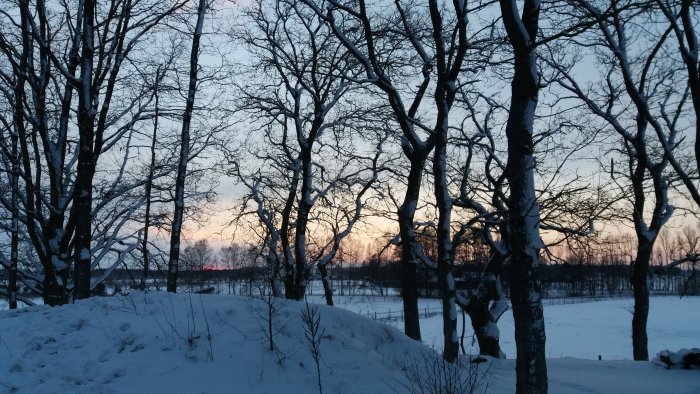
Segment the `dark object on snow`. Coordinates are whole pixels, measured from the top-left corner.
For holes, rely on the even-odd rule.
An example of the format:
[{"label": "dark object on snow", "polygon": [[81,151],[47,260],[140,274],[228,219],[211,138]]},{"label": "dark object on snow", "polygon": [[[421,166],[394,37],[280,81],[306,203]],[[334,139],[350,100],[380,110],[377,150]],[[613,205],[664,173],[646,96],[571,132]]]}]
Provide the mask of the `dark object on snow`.
[{"label": "dark object on snow", "polygon": [[683,357],[683,368],[686,369],[700,369],[700,352],[691,352]]},{"label": "dark object on snow", "polygon": [[675,368],[692,369],[700,369],[700,349],[694,348],[690,350],[686,349],[682,349],[677,352],[673,353],[667,350],[658,353],[656,358],[654,358],[653,362],[666,368],[667,369]]},{"label": "dark object on snow", "polygon": [[210,294],[214,293],[215,289],[215,287],[209,287],[195,292],[195,294]]},{"label": "dark object on snow", "polygon": [[105,282],[101,282],[96,285],[94,289],[92,289],[91,294],[93,296],[97,296],[102,297],[107,296],[107,292],[106,285],[103,283]]},{"label": "dark object on snow", "polygon": [[486,358],[479,356],[476,357],[471,359],[470,363],[481,363],[489,361]]}]

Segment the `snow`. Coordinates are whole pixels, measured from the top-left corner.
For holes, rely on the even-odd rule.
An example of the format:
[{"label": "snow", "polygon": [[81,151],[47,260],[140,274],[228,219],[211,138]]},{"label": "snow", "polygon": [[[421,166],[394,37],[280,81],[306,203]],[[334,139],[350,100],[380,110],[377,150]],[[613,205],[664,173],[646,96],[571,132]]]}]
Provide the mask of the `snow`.
[{"label": "snow", "polygon": [[[162,292],[134,293],[124,296],[86,299],[63,307],[36,306],[12,311],[0,311],[0,392],[39,393],[150,393],[161,392],[184,393],[318,393],[316,367],[305,338],[301,317],[304,302],[276,300],[274,323],[276,351],[269,351],[264,316],[268,310],[265,300],[231,296],[172,294]],[[667,370],[652,363],[631,361],[630,327],[632,300],[619,299],[609,301],[545,306],[550,393],[639,393],[653,392],[700,393],[700,370]],[[322,385],[326,393],[407,393],[406,361],[431,355],[427,347],[409,339],[396,329],[337,307],[317,305],[324,334],[320,343]],[[650,355],[665,349],[697,348],[700,338],[700,297],[652,297],[649,319]],[[489,393],[514,392],[514,360],[489,360],[481,370],[486,372]],[[336,297],[337,305],[363,312],[395,310],[399,315],[401,302],[398,297]],[[420,320],[426,343],[441,346],[442,318],[439,314]],[[500,320],[501,342],[506,355],[514,355],[512,315],[506,312]],[[439,300],[421,300],[421,308],[439,306]],[[309,300],[321,303],[321,298],[315,294]]]},{"label": "snow", "polygon": [[[605,360],[632,360],[631,322],[634,303],[632,298],[570,304],[548,305],[544,299],[544,310],[546,337],[546,357],[551,358],[572,357],[593,360],[597,360],[599,355]],[[649,353],[652,357],[665,349],[675,351],[684,348],[700,347],[700,301],[700,297],[669,297],[651,297],[648,326],[649,346]],[[424,343],[439,349],[442,344],[442,319],[439,314],[423,319],[424,310],[437,311],[440,306],[440,300],[421,299],[419,305],[421,316],[421,329]],[[378,298],[373,308],[364,303],[356,304],[350,300],[345,300],[335,297],[336,304],[368,316],[375,312],[396,311],[398,315],[401,309],[400,298],[394,304],[385,298]],[[513,317],[511,312],[507,310],[498,321],[501,348],[508,358],[515,358],[515,346]],[[471,343],[473,331],[467,315],[466,320],[465,344]],[[402,321],[390,321],[393,326],[402,327]],[[458,333],[462,330],[462,319],[458,318]]]},{"label": "snow", "polygon": [[[52,308],[43,306],[0,312],[0,390],[34,393],[67,392],[135,393],[154,392],[185,393],[208,392],[313,393],[316,389],[315,365],[308,348],[300,318],[303,303],[279,300],[274,320],[275,342],[279,351],[269,351],[261,315],[268,309],[263,300],[229,296],[174,295],[167,293],[153,292],[78,301],[75,305]],[[403,357],[428,353],[428,348],[414,343],[397,330],[343,310],[318,305],[322,329],[326,330],[320,345],[322,379],[325,391],[332,393],[362,393],[391,392],[391,388],[404,378],[397,366]]]},{"label": "snow", "polygon": [[700,366],[700,359],[697,357],[700,356],[700,349],[696,348],[691,349],[682,349],[676,352],[666,351],[660,352],[652,361],[656,364],[668,369],[673,368],[691,368],[698,369]]}]

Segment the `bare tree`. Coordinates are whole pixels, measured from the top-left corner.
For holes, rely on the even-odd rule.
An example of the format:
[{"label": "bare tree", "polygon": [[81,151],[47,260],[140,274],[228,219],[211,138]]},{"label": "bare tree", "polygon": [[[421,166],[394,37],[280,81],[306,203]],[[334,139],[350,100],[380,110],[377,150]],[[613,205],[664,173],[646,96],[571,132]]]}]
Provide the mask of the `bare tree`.
[{"label": "bare tree", "polygon": [[197,284],[202,291],[205,280],[204,272],[211,263],[213,252],[206,239],[201,239],[196,241],[192,244],[184,248],[181,257],[180,265],[190,276],[190,290],[195,291],[194,285]]},{"label": "bare tree", "polygon": [[660,231],[658,239],[660,242],[660,247],[661,251],[659,253],[661,256],[661,263],[666,264],[671,260],[673,246],[672,245],[672,240],[670,230],[667,226]]},{"label": "bare tree", "polygon": [[522,14],[518,16],[518,8],[515,0],[500,0],[502,20],[513,49],[514,61],[514,70],[512,82],[512,96],[506,130],[508,142],[508,158],[505,173],[510,189],[510,195],[508,199],[511,261],[510,284],[514,320],[517,357],[516,366],[516,393],[547,392],[547,372],[545,356],[545,331],[539,272],[539,249],[544,246],[539,234],[539,208],[536,199],[534,176],[535,167],[533,138],[535,113],[540,87],[540,78],[537,68],[536,40],[540,13],[540,0],[524,0]]},{"label": "bare tree", "polygon": [[[130,188],[122,188],[134,126],[143,119],[151,100],[148,92],[137,89],[129,91],[125,86],[138,86],[139,72],[124,77],[123,71],[134,65],[123,60],[137,53],[142,43],[159,24],[176,10],[182,7],[183,3],[157,5],[147,2],[119,2],[104,9],[96,7],[94,2],[64,3],[51,9],[51,17],[44,1],[9,3],[3,15],[0,50],[16,74],[24,56],[26,65],[22,70],[25,89],[22,108],[25,126],[17,129],[21,167],[21,181],[24,191],[20,199],[23,212],[21,219],[31,240],[36,259],[42,268],[42,277],[36,279],[47,304],[53,305],[67,302],[74,295],[79,298],[87,297],[96,281],[91,281],[91,271],[105,255],[116,255],[113,261],[118,265],[131,250],[132,242],[125,248],[114,246],[126,239],[121,232],[130,215],[142,202],[137,198],[128,206],[112,203],[122,198]],[[120,163],[113,181],[95,178],[99,156],[116,146],[124,149],[126,161]],[[28,51],[17,50],[16,43],[28,43]],[[95,220],[102,221],[99,227],[93,227]],[[104,193],[93,195],[100,188]]]},{"label": "bare tree", "polygon": [[[679,50],[687,75],[687,83],[691,96],[696,121],[695,126],[695,143],[694,147],[697,171],[700,172],[700,124],[698,120],[700,116],[700,64],[698,38],[696,30],[698,5],[691,0],[670,1],[666,0],[655,0],[656,4],[667,19],[676,38]],[[689,178],[682,179],[686,185],[690,189],[694,200],[700,205],[699,193],[692,193],[696,188]]]},{"label": "bare tree", "polygon": [[187,164],[190,159],[190,127],[197,88],[199,65],[200,42],[203,32],[204,20],[208,5],[206,0],[199,0],[198,4],[196,25],[193,32],[190,59],[189,82],[185,108],[183,113],[177,176],[175,187],[174,210],[174,217],[172,221],[167,281],[167,292],[177,292],[177,278],[180,248],[181,231],[185,207],[185,180],[187,173]]},{"label": "bare tree", "polygon": [[[280,296],[280,282],[284,282],[284,293],[287,298],[303,299],[310,271],[316,264],[323,275],[328,302],[332,304],[326,266],[333,260],[343,240],[362,216],[362,209],[377,180],[382,164],[379,160],[386,133],[367,120],[377,117],[356,95],[358,87],[349,81],[356,77],[354,62],[321,20],[299,1],[279,1],[272,5],[260,1],[246,12],[252,27],[233,34],[244,41],[251,52],[253,72],[265,71],[265,80],[257,80],[242,87],[241,109],[248,114],[254,114],[260,118],[264,145],[260,149],[251,147],[253,168],[242,166],[243,158],[234,162],[233,174],[250,190],[244,201],[252,203],[252,210],[243,213],[254,213],[265,228],[266,257],[272,270],[273,291]],[[317,233],[326,231],[332,235],[330,241],[319,245],[312,259],[309,252],[312,243],[311,224]],[[341,196],[353,196],[349,199],[340,202]],[[358,135],[363,127],[365,136]]]},{"label": "bare tree", "polygon": [[[419,200],[423,173],[428,156],[434,148],[436,141],[421,136],[420,132],[421,128],[410,122],[415,119],[430,82],[432,62],[426,60],[427,55],[413,35],[415,48],[423,58],[422,78],[408,110],[405,106],[402,94],[392,81],[392,60],[388,53],[399,56],[404,40],[397,41],[385,36],[386,42],[376,43],[382,37],[375,32],[384,30],[383,25],[390,21],[372,21],[364,1],[359,1],[357,10],[341,2],[307,2],[319,16],[323,16],[330,25],[336,35],[364,69],[367,80],[375,85],[385,93],[403,136],[402,141],[402,148],[410,164],[409,172],[406,178],[406,193],[397,213],[400,231],[402,271],[402,294],[404,314],[404,333],[415,340],[421,340],[418,309],[418,296],[416,282],[419,260],[415,235],[414,217]],[[418,22],[409,20],[401,5],[397,3],[397,11],[400,16],[393,22],[405,28],[416,29]],[[408,72],[397,67],[396,69],[399,79],[402,72]],[[382,18],[381,14],[377,14],[377,19]],[[386,45],[387,53],[382,52]],[[411,35],[410,29],[406,34]]]},{"label": "bare tree", "polygon": [[[617,135],[622,148],[612,150],[621,156],[621,164],[612,157],[608,170],[613,180],[629,195],[630,213],[637,241],[636,253],[632,266],[631,280],[634,290],[635,306],[632,324],[633,352],[634,360],[648,360],[646,324],[649,310],[650,263],[655,242],[662,228],[672,216],[674,208],[669,199],[669,192],[679,181],[688,186],[686,166],[675,158],[681,148],[683,129],[679,123],[685,107],[687,90],[678,83],[678,65],[665,56],[671,29],[659,22],[658,14],[648,7],[632,4],[613,2],[600,9],[594,1],[572,1],[575,16],[596,22],[596,30],[571,41],[581,47],[593,44],[604,71],[599,84],[594,89],[580,85],[561,62],[550,59],[548,64],[558,67],[564,77],[559,82],[561,86],[582,102],[587,110],[606,123]],[[646,25],[644,29],[634,27]]]},{"label": "bare tree", "polygon": [[[488,259],[477,287],[469,292],[458,292],[458,305],[469,314],[479,346],[480,354],[504,358],[499,342],[498,320],[509,306],[501,284],[502,267],[510,255],[510,229],[508,223],[507,192],[505,174],[506,162],[499,156],[504,156],[493,135],[493,129],[498,127],[494,114],[507,110],[492,98],[473,100],[465,96],[461,101],[468,109],[477,132],[470,137],[463,133],[457,137],[460,145],[467,149],[465,160],[455,163],[455,171],[461,174],[458,197],[455,201],[455,206],[461,208],[467,215],[455,232],[453,239],[456,248],[467,242],[474,242],[487,248]],[[593,234],[592,221],[603,217],[615,199],[609,197],[601,190],[590,188],[590,182],[584,182],[578,174],[564,179],[565,166],[575,153],[589,147],[593,136],[580,134],[577,139],[566,146],[553,146],[546,141],[551,138],[560,140],[567,137],[562,133],[545,130],[535,136],[535,147],[538,160],[545,164],[548,159],[557,163],[546,168],[542,164],[538,169],[540,179],[544,186],[536,190],[538,203],[542,209],[540,229],[554,236],[548,244],[549,248],[573,238],[588,237]],[[477,109],[475,103],[484,100],[484,108]],[[477,119],[477,113],[483,113],[483,119]]]},{"label": "bare tree", "polygon": [[150,269],[149,242],[149,232],[151,224],[151,210],[153,199],[152,192],[156,166],[156,141],[158,130],[158,125],[160,112],[159,101],[159,85],[166,72],[159,67],[156,72],[156,76],[154,86],[154,108],[153,129],[151,137],[150,152],[150,161],[148,169],[148,175],[144,189],[145,195],[145,203],[144,222],[143,237],[141,246],[141,250],[143,258],[143,275],[141,281],[141,285],[144,290],[147,286],[146,283]]},{"label": "bare tree", "polygon": [[[472,137],[462,134],[460,139],[467,149],[466,159],[459,169],[461,176],[458,196],[454,206],[473,212],[473,216],[461,225],[453,238],[456,245],[466,242],[471,235],[478,237],[489,249],[488,260],[478,287],[469,295],[461,292],[457,292],[457,304],[468,313],[478,342],[480,354],[496,357],[504,357],[499,344],[500,333],[497,324],[500,317],[508,308],[508,303],[501,285],[501,270],[510,253],[508,244],[510,236],[507,220],[505,165],[496,152],[497,148],[492,132],[492,118],[498,107],[493,100],[486,99],[488,107],[482,121],[476,120],[476,111],[474,103],[463,91],[462,103],[468,108],[470,116],[478,132]],[[484,150],[485,158],[482,171],[477,171],[474,164],[480,150]]]},{"label": "bare tree", "polygon": [[[10,262],[8,271],[8,284],[7,288],[9,309],[17,309],[17,277],[19,254],[19,194],[20,158],[18,148],[20,130],[25,130],[25,124],[23,108],[23,102],[25,98],[26,70],[29,62],[30,42],[28,34],[22,34],[21,54],[19,52],[19,62],[14,62],[14,92],[14,102],[12,119],[14,123],[12,127],[5,125],[11,140],[10,147],[10,152],[2,152],[9,155],[12,170],[9,172],[11,200],[10,208],[11,216],[11,229]],[[29,31],[27,10],[28,8],[25,3],[20,10],[21,30]],[[10,75],[0,75],[8,87],[13,81],[8,80]],[[7,94],[5,96],[9,99],[13,95]],[[8,146],[4,142],[3,147]],[[5,49],[7,55],[8,49]]]},{"label": "bare tree", "polygon": [[[402,134],[401,147],[411,166],[406,178],[406,192],[398,210],[402,260],[402,293],[404,312],[405,332],[409,337],[421,340],[417,302],[416,276],[418,264],[422,261],[429,264],[422,254],[416,240],[414,219],[419,200],[424,167],[432,151],[432,172],[435,184],[433,194],[438,212],[437,234],[438,240],[437,270],[443,306],[444,356],[449,363],[457,359],[459,349],[456,332],[455,282],[453,275],[453,254],[451,236],[452,197],[449,192],[446,162],[451,109],[454,102],[461,73],[471,48],[470,44],[483,32],[476,28],[474,32],[468,31],[467,16],[484,5],[477,3],[472,10],[460,2],[454,2],[451,7],[436,1],[429,1],[427,5],[396,2],[393,10],[376,10],[361,0],[356,5],[338,1],[318,2],[306,1],[332,28],[335,34],[364,70],[365,81],[374,85],[383,92]],[[420,110],[429,108],[436,113],[431,126]],[[404,89],[409,84],[418,88]]]}]

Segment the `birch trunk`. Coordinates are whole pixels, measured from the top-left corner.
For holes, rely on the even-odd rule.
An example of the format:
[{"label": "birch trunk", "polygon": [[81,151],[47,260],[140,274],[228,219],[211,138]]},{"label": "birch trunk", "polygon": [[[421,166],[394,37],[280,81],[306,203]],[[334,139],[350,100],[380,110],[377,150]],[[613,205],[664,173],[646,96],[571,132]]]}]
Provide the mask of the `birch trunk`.
[{"label": "birch trunk", "polygon": [[198,64],[200,40],[203,29],[204,18],[206,10],[206,0],[199,0],[197,22],[193,35],[190,60],[189,81],[188,91],[186,105],[183,115],[183,120],[181,134],[181,142],[178,169],[176,181],[174,218],[173,219],[171,234],[167,279],[167,292],[177,292],[177,279],[180,250],[180,244],[181,230],[184,212],[184,193],[187,164],[189,159],[190,127],[197,85]]}]

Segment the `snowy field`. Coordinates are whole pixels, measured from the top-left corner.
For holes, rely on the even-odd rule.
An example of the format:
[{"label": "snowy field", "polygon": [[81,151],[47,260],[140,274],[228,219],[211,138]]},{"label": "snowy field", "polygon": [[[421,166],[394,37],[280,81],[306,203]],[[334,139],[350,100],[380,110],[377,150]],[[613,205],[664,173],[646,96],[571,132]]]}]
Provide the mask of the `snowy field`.
[{"label": "snowy field", "polygon": [[[273,315],[274,351],[269,351],[265,317],[268,310],[266,302],[239,297],[204,295],[173,295],[159,292],[135,293],[126,296],[95,298],[56,308],[41,306],[0,313],[0,392],[45,393],[319,393],[317,367],[309,348],[301,318],[304,303],[279,301]],[[631,299],[546,306],[548,364],[551,393],[700,393],[700,370],[666,370],[651,363],[626,361],[631,353],[629,334]],[[398,330],[338,308],[318,306],[321,330],[319,370],[324,393],[409,393],[411,366],[433,358],[429,349],[407,338]],[[700,298],[652,298],[650,318],[650,354],[665,349],[677,350],[682,347],[700,347]],[[489,393],[514,393],[514,360],[491,360],[480,368]],[[388,298],[353,297],[336,299],[343,307],[361,312],[399,310],[400,300]],[[513,356],[512,319],[508,311],[501,320],[502,341],[507,355]],[[426,342],[439,343],[440,316],[421,321]],[[421,379],[429,380],[430,371],[420,370]],[[436,301],[424,301],[424,308]]]},{"label": "snowy field", "polygon": [[[597,360],[599,355],[604,360],[623,360],[632,358],[631,322],[634,303],[632,299],[625,298],[591,302],[544,306],[546,336],[546,354],[548,358],[559,358],[570,357]],[[676,297],[651,297],[648,326],[649,352],[652,356],[663,350],[678,350],[682,348],[700,347],[700,297]],[[386,317],[390,311],[393,318],[385,322],[403,330],[403,321],[398,319],[402,306],[400,297],[334,297],[336,305],[369,317]],[[442,317],[434,312],[432,317],[420,319],[424,343],[440,350],[442,346]],[[515,347],[512,311],[508,310],[499,321],[502,348],[508,359],[515,356]],[[440,301],[433,299],[421,299],[419,305],[422,317],[427,307],[429,312],[440,311]],[[465,346],[472,344],[473,331],[467,315],[466,319]],[[309,299],[314,302],[324,303],[321,296]],[[458,317],[458,334],[462,329],[462,318]]]}]

